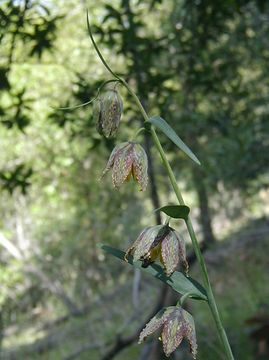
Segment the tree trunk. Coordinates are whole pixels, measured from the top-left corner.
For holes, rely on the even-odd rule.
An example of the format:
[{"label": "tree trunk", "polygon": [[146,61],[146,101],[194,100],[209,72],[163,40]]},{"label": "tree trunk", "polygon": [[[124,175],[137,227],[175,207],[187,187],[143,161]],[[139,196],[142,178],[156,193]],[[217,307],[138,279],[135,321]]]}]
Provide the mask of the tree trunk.
[{"label": "tree trunk", "polygon": [[[156,182],[155,172],[154,172],[152,155],[150,134],[146,133],[145,134],[144,140],[145,142],[145,147],[148,157],[148,172],[149,180],[150,192],[151,200],[152,204],[155,209],[160,207],[160,204],[158,192]],[[155,218],[156,224],[161,224],[161,217],[160,212],[155,212]]]},{"label": "tree trunk", "polygon": [[208,244],[213,244],[216,240],[216,239],[213,232],[212,226],[212,222],[209,204],[208,196],[206,187],[204,179],[205,177],[204,173],[200,169],[196,169],[193,173],[193,177],[195,188],[197,192],[198,202],[199,202],[200,214],[200,221],[203,237],[204,242]]}]

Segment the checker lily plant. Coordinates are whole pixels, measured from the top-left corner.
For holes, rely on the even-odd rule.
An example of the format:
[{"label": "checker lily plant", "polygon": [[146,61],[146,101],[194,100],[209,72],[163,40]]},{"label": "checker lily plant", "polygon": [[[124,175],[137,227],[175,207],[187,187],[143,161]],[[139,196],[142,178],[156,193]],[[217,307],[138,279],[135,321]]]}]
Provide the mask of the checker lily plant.
[{"label": "checker lily plant", "polygon": [[[197,347],[195,326],[193,316],[183,308],[184,302],[187,298],[206,301],[212,314],[223,350],[223,357],[230,360],[234,359],[231,349],[219,312],[211,286],[207,269],[189,214],[190,210],[183,199],[173,171],[169,163],[157,133],[159,130],[163,133],[194,162],[200,166],[199,161],[190,149],[179,137],[166,121],[158,116],[149,116],[135,93],[126,80],[114,72],[103,57],[93,37],[87,13],[87,23],[90,39],[100,60],[113,78],[104,82],[98,90],[95,98],[84,104],[77,106],[83,106],[93,102],[93,117],[96,123],[97,131],[107,138],[116,137],[123,109],[123,102],[117,89],[120,85],[126,88],[144,119],[144,127],[137,132],[145,130],[150,132],[153,142],[159,154],[179,204],[163,207],[158,210],[168,215],[168,219],[164,225],[149,226],[143,230],[126,252],[102,244],[103,250],[154,276],[174,289],[180,296],[176,306],[170,306],[162,309],[152,318],[142,331],[139,337],[139,344],[155,331],[161,330],[161,338],[166,356],[170,355],[181,343],[184,337],[189,343],[191,354],[195,360],[197,353]],[[146,189],[148,181],[147,169],[148,165],[146,152],[140,144],[132,139],[117,145],[111,154],[102,176],[111,170],[113,186],[117,189],[132,177],[137,182],[141,191]],[[203,280],[203,286],[188,276],[188,266],[184,239],[176,230],[169,226],[169,218],[183,219],[190,237],[200,268]],[[184,272],[175,271],[178,265],[183,265]],[[107,83],[115,83],[114,87],[107,89]],[[154,261],[159,260],[159,264]]]}]

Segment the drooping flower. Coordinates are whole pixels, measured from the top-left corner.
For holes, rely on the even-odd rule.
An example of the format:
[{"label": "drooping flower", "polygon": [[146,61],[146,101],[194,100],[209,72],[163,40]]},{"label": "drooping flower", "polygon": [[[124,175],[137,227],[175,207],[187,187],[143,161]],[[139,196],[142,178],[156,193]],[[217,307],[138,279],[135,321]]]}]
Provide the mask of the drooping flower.
[{"label": "drooping flower", "polygon": [[165,269],[167,276],[170,276],[176,269],[178,263],[182,262],[188,272],[188,264],[186,258],[186,253],[185,242],[178,232],[166,224],[167,225],[161,225],[151,226],[144,229],[133,244],[127,251],[125,257],[127,258],[129,254],[133,255],[134,261],[142,260],[145,267],[159,258]]},{"label": "drooping flower", "polygon": [[174,306],[170,306],[172,307],[165,308],[158,312],[149,322],[140,334],[139,339],[139,344],[143,341],[151,334],[160,328],[162,328],[161,341],[162,339],[164,352],[167,357],[179,346],[185,337],[188,341],[190,346],[190,350],[194,359],[196,359],[197,351],[197,346],[196,337],[195,326],[193,318],[189,312],[185,311],[182,307]]},{"label": "drooping flower", "polygon": [[97,131],[102,135],[108,138],[113,137],[116,135],[119,126],[120,120],[123,110],[123,103],[121,98],[117,90],[111,89],[106,91],[98,98],[94,101],[93,106],[93,117],[96,124]]},{"label": "drooping flower", "polygon": [[137,143],[129,141],[120,144],[115,147],[111,154],[105,169],[104,170],[102,176],[103,176],[112,168],[112,181],[115,188],[119,188],[124,182],[128,180],[132,177],[137,181],[140,186],[140,190],[143,191],[146,189],[148,180],[148,173],[147,175],[148,163],[147,156],[145,151],[141,145]]}]

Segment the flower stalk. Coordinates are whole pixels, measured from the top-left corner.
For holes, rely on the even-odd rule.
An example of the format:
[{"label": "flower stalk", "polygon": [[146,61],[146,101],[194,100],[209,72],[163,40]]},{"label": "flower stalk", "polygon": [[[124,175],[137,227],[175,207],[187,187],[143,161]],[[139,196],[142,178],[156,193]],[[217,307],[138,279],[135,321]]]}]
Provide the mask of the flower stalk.
[{"label": "flower stalk", "polygon": [[[208,299],[209,306],[217,328],[220,339],[225,350],[226,355],[228,360],[234,360],[232,352],[225,330],[223,326],[215,299],[210,282],[208,272],[206,266],[205,261],[201,252],[197,238],[194,231],[191,219],[188,217],[185,221],[189,235],[191,239],[192,243],[203,277],[203,283],[206,290]],[[151,126],[151,133],[153,141],[160,155],[174,191],[180,205],[185,205],[185,203],[179,188],[173,171],[168,161],[162,146],[156,133],[155,129]],[[149,121],[149,118],[147,114],[140,101],[136,95],[126,82],[124,79],[122,82],[129,92],[133,97],[145,121]]]},{"label": "flower stalk", "polygon": [[[213,316],[220,339],[227,358],[229,360],[234,360],[232,352],[225,330],[223,326],[215,299],[210,282],[208,273],[204,258],[201,252],[197,238],[193,228],[192,222],[189,216],[185,220],[186,225],[202,274],[203,278],[203,283],[206,290],[209,307]],[[105,67],[115,79],[124,86],[133,98],[145,122],[148,123],[150,119],[141,102],[136,94],[126,81],[112,70],[103,57],[93,37],[89,22],[88,13],[87,15],[87,23],[90,37],[94,47],[101,61]],[[150,130],[153,141],[159,153],[166,171],[170,180],[171,185],[176,195],[178,201],[180,205],[185,205],[185,203],[179,188],[173,171],[167,159],[166,155],[154,128],[151,125]],[[186,296],[182,298],[182,304],[186,298],[191,295],[186,293]]]}]

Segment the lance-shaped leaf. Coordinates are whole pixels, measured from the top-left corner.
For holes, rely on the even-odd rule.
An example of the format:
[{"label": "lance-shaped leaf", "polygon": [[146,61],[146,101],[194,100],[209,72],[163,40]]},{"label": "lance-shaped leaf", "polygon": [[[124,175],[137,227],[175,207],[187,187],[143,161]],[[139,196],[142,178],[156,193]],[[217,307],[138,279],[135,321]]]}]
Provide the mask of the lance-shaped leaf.
[{"label": "lance-shaped leaf", "polygon": [[190,149],[180,138],[167,122],[162,118],[158,116],[154,116],[149,119],[149,122],[164,133],[175,145],[179,148],[189,157],[196,163],[200,166],[200,162],[193,152]]},{"label": "lance-shaped leaf", "polygon": [[155,263],[151,264],[145,268],[143,266],[143,262],[139,261],[133,261],[133,257],[129,255],[126,260],[124,252],[118,249],[111,247],[107,245],[100,245],[101,249],[114,256],[122,260],[126,261],[131,265],[142,270],[142,271],[151,275],[170,286],[175,291],[182,295],[189,293],[189,297],[194,299],[207,301],[206,291],[200,283],[190,277],[188,277],[181,273],[176,271],[172,275],[168,276],[166,275],[163,268],[159,265]]},{"label": "lance-shaped leaf", "polygon": [[163,212],[170,217],[180,219],[184,219],[185,221],[188,217],[190,210],[190,209],[188,206],[184,205],[166,205],[168,206],[164,206],[157,209],[154,211],[161,211]]}]

